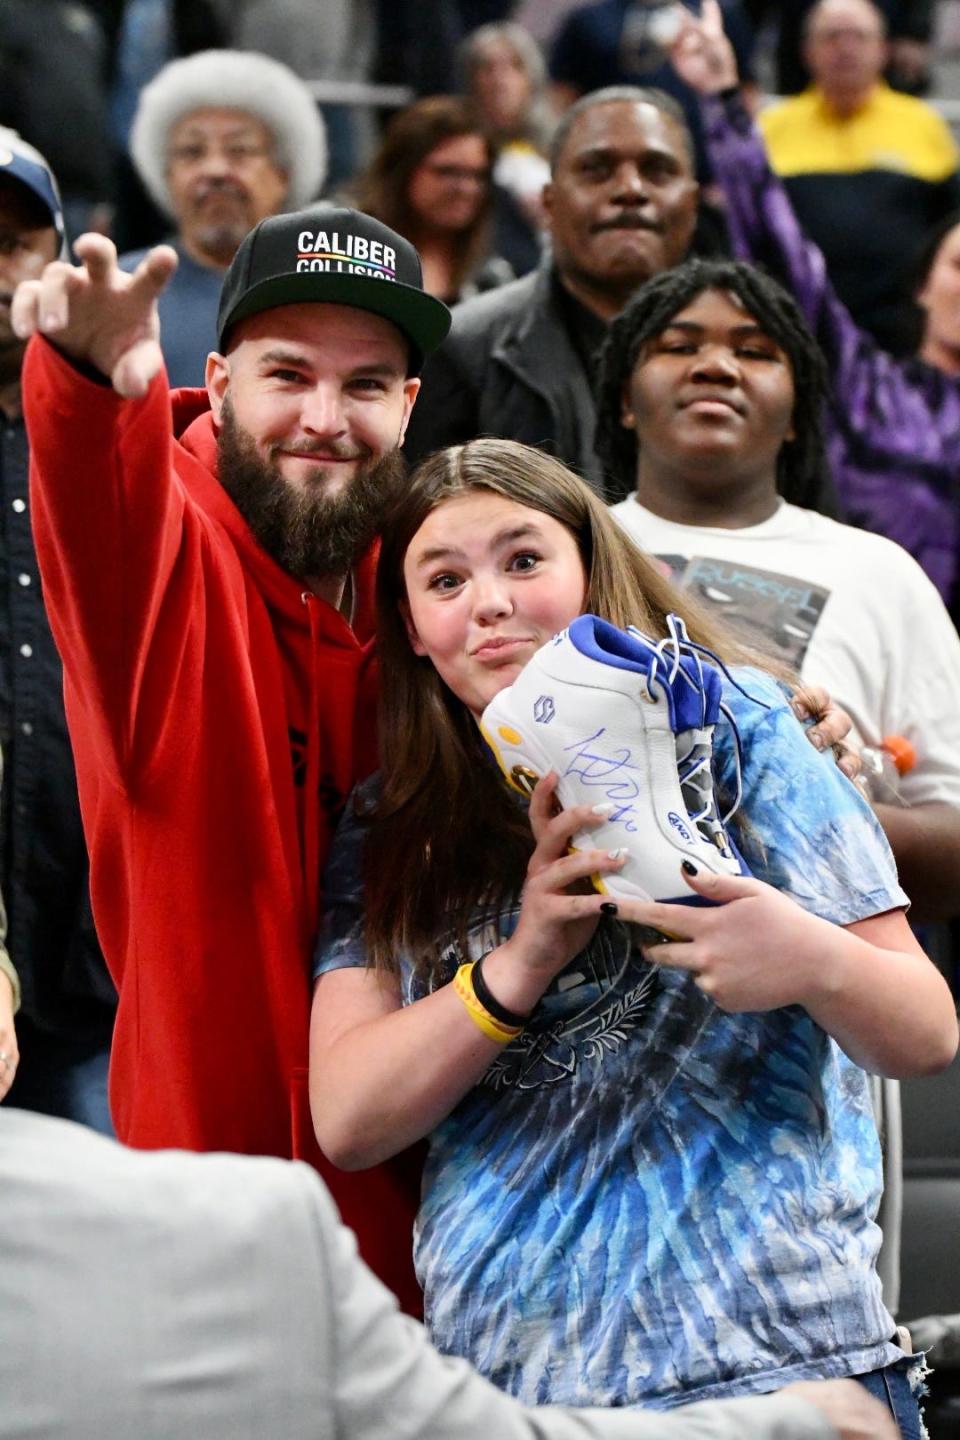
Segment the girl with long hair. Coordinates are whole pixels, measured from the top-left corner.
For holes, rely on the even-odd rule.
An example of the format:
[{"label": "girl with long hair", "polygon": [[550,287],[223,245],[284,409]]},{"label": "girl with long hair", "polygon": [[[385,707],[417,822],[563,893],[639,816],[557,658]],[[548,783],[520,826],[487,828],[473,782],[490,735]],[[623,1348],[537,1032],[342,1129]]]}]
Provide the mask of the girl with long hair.
[{"label": "girl with long hair", "polygon": [[[887,844],[855,788],[807,743],[780,686],[676,593],[619,529],[599,500],[554,458],[512,442],[484,438],[434,455],[419,467],[385,528],[379,575],[382,777],[347,809],[325,883],[329,906],[318,949],[311,1040],[311,1100],[319,1143],[337,1164],[362,1169],[426,1135],[430,1144],[415,1248],[430,1330],[442,1350],[466,1356],[497,1384],[531,1402],[669,1407],[699,1398],[772,1390],[792,1380],[868,1373],[906,1367],[874,1273],[879,1156],[865,1068],[904,1076],[949,1064],[958,1036],[948,988],[912,938]],[[584,611],[665,638],[671,612],[735,674],[724,695],[738,729],[743,803],[736,838],[755,879],[676,872],[702,905],[665,905],[591,892],[587,877],[617,875],[626,857],[604,845],[605,806],[555,810],[556,772],[539,781],[525,813],[486,751],[477,720],[540,647]],[[716,784],[729,797],[737,785],[738,747],[726,722],[714,734]],[[630,922],[672,933],[676,941],[643,951]],[[593,829],[596,848],[569,849],[576,832]]]}]

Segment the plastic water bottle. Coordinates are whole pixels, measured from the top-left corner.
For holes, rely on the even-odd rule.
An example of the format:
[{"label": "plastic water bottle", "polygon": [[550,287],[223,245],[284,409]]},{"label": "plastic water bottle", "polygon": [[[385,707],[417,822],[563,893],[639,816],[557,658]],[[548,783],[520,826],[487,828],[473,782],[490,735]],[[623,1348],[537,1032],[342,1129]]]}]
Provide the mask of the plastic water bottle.
[{"label": "plastic water bottle", "polygon": [[875,803],[901,805],[905,803],[902,796],[900,784],[901,778],[915,768],[917,761],[916,749],[909,740],[899,734],[884,737],[879,746],[866,746],[859,752],[862,763],[861,778],[869,798]]}]

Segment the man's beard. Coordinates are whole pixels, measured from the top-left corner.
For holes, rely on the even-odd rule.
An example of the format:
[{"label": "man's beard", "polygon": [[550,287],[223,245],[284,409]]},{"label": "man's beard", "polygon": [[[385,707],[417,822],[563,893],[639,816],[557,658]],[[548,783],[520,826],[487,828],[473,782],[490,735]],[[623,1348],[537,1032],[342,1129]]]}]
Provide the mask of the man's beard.
[{"label": "man's beard", "polygon": [[[224,400],[218,437],[218,478],[264,550],[288,573],[301,581],[346,575],[379,533],[386,512],[406,474],[406,465],[398,449],[360,463],[353,477],[344,488],[332,494],[326,492],[322,480],[305,474],[302,489],[285,479],[277,466],[259,455],[252,437],[238,423],[229,400]],[[324,464],[318,459],[316,477],[324,474]]]}]

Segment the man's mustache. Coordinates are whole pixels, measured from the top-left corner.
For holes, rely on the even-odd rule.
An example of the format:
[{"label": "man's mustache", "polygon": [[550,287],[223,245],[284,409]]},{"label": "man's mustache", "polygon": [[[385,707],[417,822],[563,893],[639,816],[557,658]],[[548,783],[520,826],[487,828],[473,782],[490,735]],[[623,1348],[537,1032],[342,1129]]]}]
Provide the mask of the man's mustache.
[{"label": "man's mustache", "polygon": [[214,195],[220,195],[230,196],[238,200],[245,201],[249,198],[247,190],[242,186],[230,181],[224,181],[217,179],[213,179],[197,187],[194,193],[194,200],[203,200]]},{"label": "man's mustache", "polygon": [[283,445],[274,448],[274,455],[281,452],[302,457],[316,457],[320,459],[346,460],[363,459],[371,452],[332,441],[311,444]]}]

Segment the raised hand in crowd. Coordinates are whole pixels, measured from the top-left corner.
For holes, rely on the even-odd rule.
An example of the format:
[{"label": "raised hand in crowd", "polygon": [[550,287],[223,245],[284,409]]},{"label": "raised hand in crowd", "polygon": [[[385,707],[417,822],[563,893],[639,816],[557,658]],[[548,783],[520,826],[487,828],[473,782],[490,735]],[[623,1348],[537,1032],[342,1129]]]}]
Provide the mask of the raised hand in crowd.
[{"label": "raised hand in crowd", "polygon": [[679,77],[701,95],[719,93],[738,85],[739,77],[735,53],[724,29],[722,12],[718,0],[703,0],[700,20],[688,11],[670,51],[671,62]]},{"label": "raised hand in crowd", "polygon": [[116,247],[105,236],[89,233],[79,238],[74,246],[81,263],[75,266],[59,260],[47,265],[40,279],[21,283],[14,295],[11,320],[16,334],[23,339],[37,332],[44,334],[71,359],[90,366],[109,378],[116,392],[127,399],[142,396],[163,365],[156,300],[178,265],[176,251],[164,244],[153,249],[130,275],[118,269]]}]

